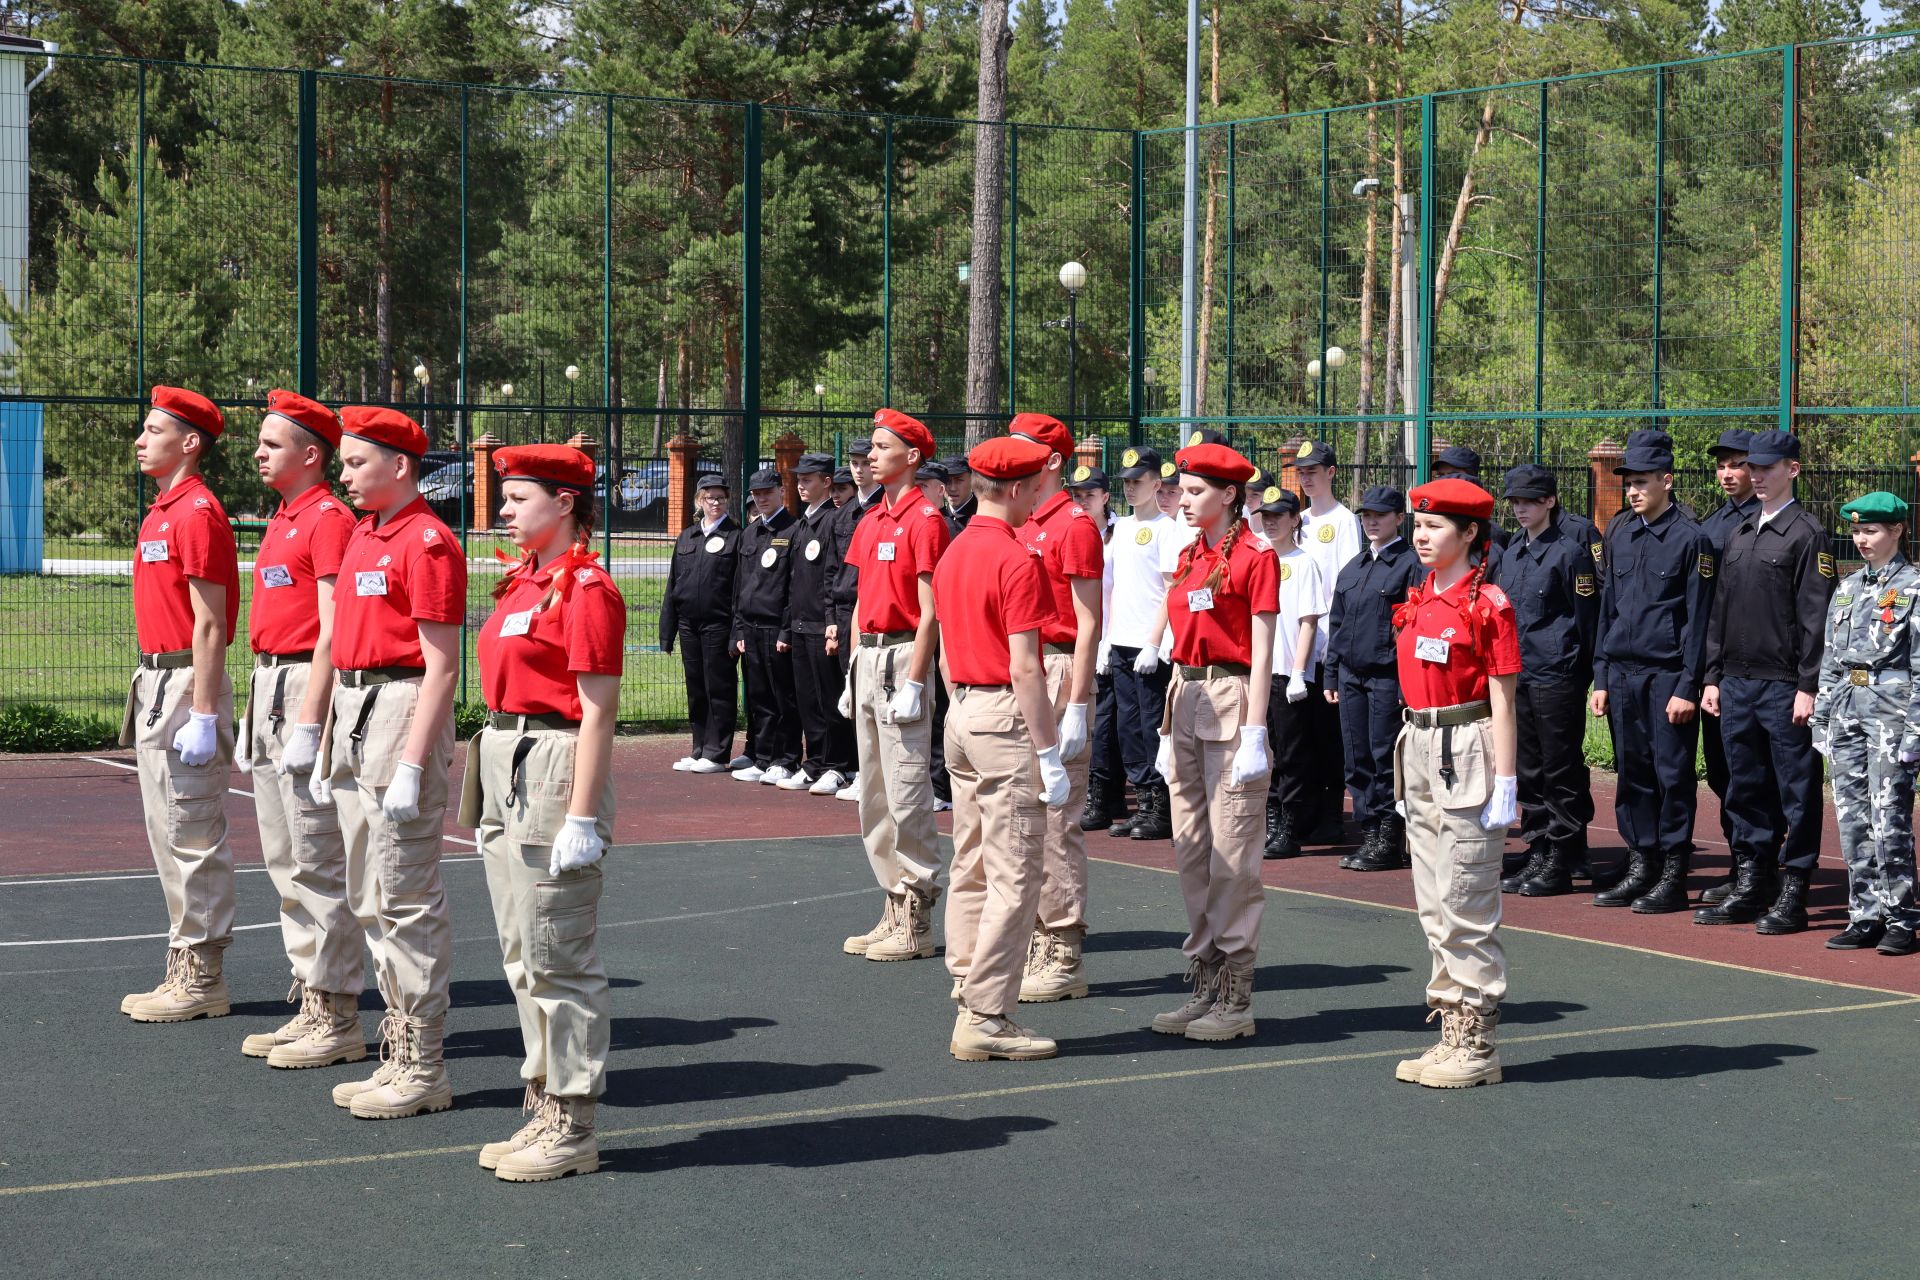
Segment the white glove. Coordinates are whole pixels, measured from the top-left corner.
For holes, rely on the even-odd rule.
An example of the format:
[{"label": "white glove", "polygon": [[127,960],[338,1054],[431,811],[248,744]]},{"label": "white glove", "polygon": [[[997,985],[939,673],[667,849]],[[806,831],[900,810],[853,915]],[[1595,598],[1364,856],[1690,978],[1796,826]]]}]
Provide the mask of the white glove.
[{"label": "white glove", "polygon": [[1308,693],[1307,685],[1303,673],[1295,672],[1290,675],[1285,692],[1288,704],[1297,703],[1305,699]]},{"label": "white glove", "polygon": [[236,770],[244,774],[250,774],[252,770],[252,761],[249,749],[249,744],[236,736],[235,755],[233,765]]},{"label": "white glove", "polygon": [[1107,640],[1103,639],[1098,644],[1096,655],[1096,674],[1104,676],[1109,674],[1111,670],[1111,656],[1110,645]]},{"label": "white glove", "polygon": [[1495,776],[1493,792],[1481,814],[1481,825],[1490,831],[1503,831],[1512,825],[1518,816],[1517,797],[1517,776]]},{"label": "white glove", "polygon": [[210,762],[217,752],[218,713],[190,712],[189,720],[177,732],[172,743],[173,749],[180,754],[183,763],[189,766],[199,766]]},{"label": "white glove", "polygon": [[421,769],[419,765],[403,762],[397,765],[392,779],[382,797],[381,804],[385,817],[394,822],[405,822],[418,818]]},{"label": "white glove", "polygon": [[309,793],[316,804],[329,804],[332,800],[332,792],[330,781],[325,777],[316,773],[312,776],[309,786]]},{"label": "white glove", "polygon": [[911,723],[918,720],[923,712],[924,685],[907,679],[895,693],[890,705],[892,716],[895,723]]},{"label": "white glove", "polygon": [[1133,669],[1135,673],[1143,676],[1152,674],[1160,664],[1160,655],[1157,649],[1152,647],[1143,647],[1133,663]]},{"label": "white glove", "polygon": [[1058,728],[1058,747],[1061,760],[1077,760],[1087,749],[1089,744],[1088,707],[1085,703],[1075,704],[1069,703],[1066,707]]},{"label": "white glove", "polygon": [[605,855],[606,845],[597,832],[594,819],[568,815],[562,829],[555,837],[550,850],[549,873],[556,876],[566,871],[576,870],[594,864]]},{"label": "white glove", "polygon": [[1159,743],[1154,766],[1164,782],[1171,783],[1172,750],[1169,736],[1165,734],[1159,734]]},{"label": "white glove", "polygon": [[1066,803],[1069,793],[1069,780],[1063,764],[1061,747],[1056,746],[1039,750],[1037,756],[1041,780],[1041,799],[1046,806],[1057,809]]},{"label": "white glove", "polygon": [[1267,747],[1267,730],[1264,725],[1243,726],[1240,731],[1240,743],[1233,758],[1230,774],[1230,786],[1243,786],[1271,773],[1272,766]]},{"label": "white glove", "polygon": [[853,701],[853,678],[851,665],[836,708],[842,719],[852,720],[854,712]]},{"label": "white glove", "polygon": [[[1900,752],[1899,759],[1903,765],[1909,765],[1920,764],[1920,750],[1904,750]],[[1825,754],[1824,748],[1822,754]]]},{"label": "white glove", "polygon": [[321,726],[317,724],[295,724],[284,745],[278,771],[283,776],[289,773],[306,774],[312,771],[316,765]]}]

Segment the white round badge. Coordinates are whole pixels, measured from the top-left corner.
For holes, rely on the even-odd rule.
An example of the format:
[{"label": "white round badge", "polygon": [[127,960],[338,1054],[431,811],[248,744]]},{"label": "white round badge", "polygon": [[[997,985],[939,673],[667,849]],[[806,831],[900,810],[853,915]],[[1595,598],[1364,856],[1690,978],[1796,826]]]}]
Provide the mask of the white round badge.
[{"label": "white round badge", "polygon": [[769,548],[764,551],[760,561],[761,567],[766,568],[771,568],[775,564],[777,557],[776,551],[772,548]]},{"label": "white round badge", "polygon": [[813,561],[817,559],[820,553],[822,544],[817,538],[809,542],[805,550],[805,558],[809,561]]},{"label": "white round badge", "polygon": [[713,535],[705,542],[705,551],[708,553],[716,553],[720,551],[724,545],[724,538],[719,535]]},{"label": "white round badge", "polygon": [[1318,541],[1324,544],[1334,542],[1336,535],[1335,527],[1331,524],[1322,524],[1316,534]]}]

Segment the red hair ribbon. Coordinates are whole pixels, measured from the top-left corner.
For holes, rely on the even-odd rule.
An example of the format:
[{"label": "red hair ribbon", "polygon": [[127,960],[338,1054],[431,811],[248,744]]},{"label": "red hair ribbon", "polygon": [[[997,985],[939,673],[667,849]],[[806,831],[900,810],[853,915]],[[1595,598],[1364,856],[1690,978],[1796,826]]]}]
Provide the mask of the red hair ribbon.
[{"label": "red hair ribbon", "polygon": [[557,610],[571,592],[577,580],[576,571],[598,566],[599,553],[589,550],[584,542],[576,542],[544,567],[535,565],[536,553],[530,550],[516,558],[496,547],[495,558],[508,568],[505,576],[510,581],[519,576],[544,577],[553,587],[553,608]]},{"label": "red hair ribbon", "polygon": [[1408,587],[1406,599],[1395,607],[1392,617],[1392,622],[1395,628],[1400,629],[1413,625],[1423,600],[1422,590],[1417,587]]}]

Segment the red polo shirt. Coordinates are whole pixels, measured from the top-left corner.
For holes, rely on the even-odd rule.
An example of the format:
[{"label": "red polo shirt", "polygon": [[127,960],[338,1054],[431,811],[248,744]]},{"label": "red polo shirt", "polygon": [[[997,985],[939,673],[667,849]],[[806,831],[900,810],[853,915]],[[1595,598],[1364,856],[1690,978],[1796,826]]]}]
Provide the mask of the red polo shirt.
[{"label": "red polo shirt", "polygon": [[490,711],[523,715],[557,715],[576,721],[583,717],[576,676],[580,674],[622,674],[627,611],[617,586],[604,568],[594,565],[570,570],[574,577],[565,599],[540,609],[552,586],[548,571],[518,572],[479,634],[477,648],[484,700]]},{"label": "red polo shirt", "polygon": [[1095,521],[1063,491],[1054,495],[1037,509],[1019,532],[1027,547],[1041,555],[1054,594],[1055,614],[1042,629],[1042,643],[1072,645],[1078,637],[1071,578],[1099,580],[1104,576],[1105,543]]},{"label": "red polo shirt", "polygon": [[1522,669],[1516,622],[1511,604],[1500,588],[1483,582],[1479,588],[1472,626],[1468,626],[1466,592],[1469,574],[1443,593],[1434,591],[1434,575],[1429,573],[1413,605],[1413,621],[1400,628],[1396,641],[1398,670],[1406,706],[1418,710],[1453,706],[1487,699],[1489,677],[1516,674]]},{"label": "red polo shirt", "polygon": [[1010,684],[1010,635],[1042,628],[1055,617],[1054,593],[1039,555],[1027,548],[1009,524],[997,518],[976,514],[941,561],[934,574],[934,601],[949,678],[956,684],[996,686]]},{"label": "red polo shirt", "polygon": [[909,487],[894,504],[882,500],[859,521],[845,559],[858,570],[857,627],[861,633],[878,634],[916,630],[920,621],[918,575],[932,572],[951,540],[950,528],[941,510],[929,502],[917,487]]},{"label": "red polo shirt", "polygon": [[254,652],[286,654],[312,650],[318,641],[317,580],[337,575],[356,522],[345,504],[324,484],[317,484],[289,502],[284,501],[269,521],[255,560],[252,602],[250,608],[250,639]]},{"label": "red polo shirt", "polygon": [[1244,528],[1233,546],[1221,584],[1208,592],[1205,585],[1220,557],[1219,546],[1207,547],[1204,535],[1194,540],[1195,557],[1185,572],[1177,574],[1165,600],[1174,637],[1173,660],[1182,665],[1251,664],[1252,617],[1260,613],[1278,613],[1278,559],[1270,546]]},{"label": "red polo shirt", "polygon": [[416,499],[381,527],[372,514],[359,520],[343,556],[336,584],[332,658],[337,669],[354,670],[391,666],[424,667],[417,622],[461,623],[465,616],[467,575],[465,555],[446,526],[432,514],[425,499]]},{"label": "red polo shirt", "polygon": [[199,474],[188,475],[156,498],[141,523],[133,566],[133,593],[138,647],[146,654],[190,649],[193,641],[193,613],[188,578],[197,578],[226,588],[226,642],[232,644],[240,597],[235,539],[227,513]]}]

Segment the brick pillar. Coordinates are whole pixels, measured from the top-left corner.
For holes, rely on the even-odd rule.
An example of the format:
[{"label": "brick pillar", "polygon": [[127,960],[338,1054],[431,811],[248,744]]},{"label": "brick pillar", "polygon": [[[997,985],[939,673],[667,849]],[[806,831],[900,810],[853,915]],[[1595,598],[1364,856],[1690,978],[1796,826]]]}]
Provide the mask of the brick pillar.
[{"label": "brick pillar", "polygon": [[1077,444],[1071,464],[1067,468],[1067,476],[1069,480],[1079,467],[1100,468],[1104,469],[1104,456],[1105,450],[1104,439],[1096,434],[1081,439]]},{"label": "brick pillar", "polygon": [[597,461],[599,454],[599,443],[583,433],[576,433],[565,442],[568,446],[578,449]]},{"label": "brick pillar", "polygon": [[801,455],[806,451],[806,441],[790,429],[774,440],[773,445],[776,468],[781,477],[784,501],[789,511],[797,516],[800,510],[797,482],[794,472]]},{"label": "brick pillar", "polygon": [[1278,469],[1262,469],[1268,485],[1275,485],[1293,491],[1297,497],[1300,493],[1297,464],[1300,448],[1312,437],[1302,436],[1286,440],[1278,449]]},{"label": "brick pillar", "polygon": [[498,481],[492,460],[496,451],[502,444],[492,433],[486,433],[471,442],[473,470],[473,503],[471,517],[471,527],[477,530],[491,530],[497,518],[499,504]]},{"label": "brick pillar", "polygon": [[1622,509],[1624,502],[1622,485],[1612,469],[1619,464],[1624,455],[1623,447],[1610,439],[1604,439],[1589,450],[1588,455],[1593,475],[1594,503],[1590,518],[1595,527],[1604,532],[1612,518]]},{"label": "brick pillar", "polygon": [[699,461],[701,446],[693,437],[683,434],[671,438],[666,447],[669,455],[668,504],[666,531],[669,537],[674,537],[698,519],[696,504]]}]

